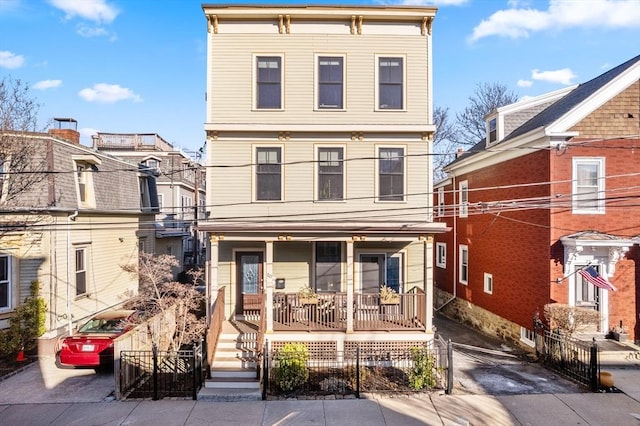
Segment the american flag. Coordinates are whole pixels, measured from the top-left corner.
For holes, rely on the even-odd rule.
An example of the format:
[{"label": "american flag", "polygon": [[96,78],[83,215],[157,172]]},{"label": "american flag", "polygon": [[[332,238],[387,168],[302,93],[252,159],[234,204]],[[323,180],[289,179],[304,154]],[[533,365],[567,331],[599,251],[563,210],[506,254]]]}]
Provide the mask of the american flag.
[{"label": "american flag", "polygon": [[616,288],[609,282],[602,277],[593,266],[587,266],[587,267],[579,270],[580,275],[582,275],[587,281],[591,283],[597,287],[602,288],[608,290],[616,291]]}]

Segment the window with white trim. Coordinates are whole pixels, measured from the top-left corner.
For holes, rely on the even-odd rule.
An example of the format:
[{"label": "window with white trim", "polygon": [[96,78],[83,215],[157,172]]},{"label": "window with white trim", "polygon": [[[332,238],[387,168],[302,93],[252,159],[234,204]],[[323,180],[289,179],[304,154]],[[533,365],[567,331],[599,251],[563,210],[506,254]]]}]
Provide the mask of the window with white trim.
[{"label": "window with white trim", "polygon": [[163,206],[164,208],[164,194],[159,194],[161,193],[157,194],[158,198],[158,205],[159,211],[164,213]]},{"label": "window with white trim", "polygon": [[438,187],[437,198],[437,216],[443,216],[444,214],[445,196],[444,187],[440,187],[439,189]]},{"label": "window with white trim", "polygon": [[257,147],[256,152],[256,201],[278,201],[282,200],[282,151],[280,147]]},{"label": "window with white trim", "polygon": [[404,148],[379,148],[378,181],[378,196],[380,201],[404,201],[405,169],[404,160],[405,162],[404,152]]},{"label": "window with white trim", "polygon": [[94,155],[72,155],[76,172],[74,178],[75,178],[76,192],[78,204],[78,207],[83,208],[95,208],[96,206],[94,185],[93,176],[93,171],[98,169],[98,167],[101,163],[100,159]]},{"label": "window with white trim", "polygon": [[404,67],[404,57],[399,57],[381,56],[377,58],[377,84],[378,88],[377,95],[377,108],[380,110],[400,110],[404,109],[404,103],[405,91],[404,82],[405,78]]},{"label": "window with white trim", "polygon": [[320,147],[318,150],[318,190],[317,199],[321,201],[334,200],[344,200],[344,149],[341,147]]},{"label": "window with white trim", "polygon": [[337,292],[341,291],[342,263],[342,256],[341,252],[342,242],[315,242],[315,291],[320,292]]},{"label": "window with white trim", "polygon": [[466,218],[468,215],[468,181],[464,180],[459,183],[459,218]]},{"label": "window with white trim", "polygon": [[469,272],[468,267],[468,245],[460,245],[459,248],[459,281],[461,284],[468,285],[468,276]]},{"label": "window with white trim", "polygon": [[605,197],[604,158],[587,158],[573,157],[573,186],[572,190],[573,198],[573,213],[584,214],[605,213]]},{"label": "window with white trim", "polygon": [[531,347],[535,347],[535,343],[534,341],[535,335],[534,331],[528,329],[524,327],[520,327],[520,338],[521,342]]},{"label": "window with white trim", "polygon": [[486,273],[484,273],[484,292],[490,294],[492,294],[493,290],[493,278],[492,274]]},{"label": "window with white trim", "polygon": [[256,66],[255,89],[255,105],[257,109],[282,109],[283,85],[282,86],[283,74],[282,64],[283,60],[282,56],[256,56],[255,62]]},{"label": "window with white trim", "polygon": [[497,117],[496,119],[495,117],[490,119],[487,123],[487,140],[489,144],[494,143],[497,139]]},{"label": "window with white trim", "polygon": [[344,64],[345,60],[344,56],[317,56],[317,63],[318,67],[317,76],[317,105],[318,109],[344,109]]},{"label": "window with white trim", "polygon": [[4,254],[0,254],[0,312],[10,311],[12,308],[12,283],[11,256]]},{"label": "window with white trim", "polygon": [[446,268],[446,243],[438,242],[436,244],[436,266],[442,268]]},{"label": "window with white trim", "polygon": [[75,248],[75,280],[76,296],[81,296],[87,294],[87,281],[86,258],[86,251],[87,251],[85,247]]}]

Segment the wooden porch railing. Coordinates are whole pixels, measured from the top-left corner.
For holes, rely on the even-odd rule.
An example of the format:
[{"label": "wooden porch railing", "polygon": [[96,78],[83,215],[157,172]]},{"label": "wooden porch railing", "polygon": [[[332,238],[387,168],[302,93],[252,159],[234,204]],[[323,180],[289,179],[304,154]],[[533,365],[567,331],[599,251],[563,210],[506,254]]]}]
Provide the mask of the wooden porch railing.
[{"label": "wooden porch railing", "polygon": [[206,339],[207,343],[207,365],[211,366],[213,362],[218,341],[222,330],[222,326],[225,319],[225,287],[223,287],[218,290],[216,299],[213,310],[211,314],[211,317]]},{"label": "wooden porch railing", "polygon": [[347,309],[346,308],[346,293],[340,293],[320,294],[315,298],[302,298],[296,293],[274,293],[274,330],[346,330]]}]

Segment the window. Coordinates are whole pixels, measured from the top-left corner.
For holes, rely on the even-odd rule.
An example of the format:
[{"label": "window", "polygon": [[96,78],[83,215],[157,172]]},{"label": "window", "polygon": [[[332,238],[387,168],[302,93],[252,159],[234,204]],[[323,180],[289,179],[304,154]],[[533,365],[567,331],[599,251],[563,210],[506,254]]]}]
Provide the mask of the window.
[{"label": "window", "polygon": [[0,200],[6,199],[6,194],[8,191],[8,180],[9,176],[8,174],[9,168],[9,164],[10,160],[6,157],[0,156]]},{"label": "window", "polygon": [[86,248],[75,248],[75,274],[76,292],[76,296],[86,295],[87,291],[86,278],[87,278],[86,263]]},{"label": "window", "polygon": [[160,212],[164,212],[163,208],[164,206],[164,194],[158,194],[158,204],[159,210]]},{"label": "window", "polygon": [[344,89],[344,57],[336,56],[319,56],[318,61],[318,109],[343,109]]},{"label": "window", "polygon": [[378,57],[378,109],[385,109],[399,110],[404,108],[404,65],[403,67],[404,59],[400,57]]},{"label": "window", "polygon": [[492,294],[493,290],[493,279],[492,274],[484,273],[484,289],[485,293]]},{"label": "window", "polygon": [[440,242],[436,243],[436,266],[442,268],[446,268],[446,243],[438,243]]},{"label": "window", "polygon": [[573,187],[572,191],[573,197],[573,213],[604,213],[605,209],[604,198],[605,185],[604,174],[604,158],[573,158]]},{"label": "window", "polygon": [[464,245],[459,245],[459,281],[461,284],[468,285],[468,246]]},{"label": "window", "polygon": [[88,176],[87,167],[84,165],[77,165],[77,171],[78,193],[79,199],[81,204],[85,204],[87,200],[87,182]]},{"label": "window", "polygon": [[192,218],[193,214],[192,210],[193,200],[191,196],[182,195],[181,198],[181,218],[184,219],[188,218]]},{"label": "window", "polygon": [[344,176],[343,161],[344,159],[343,148],[318,148],[318,200],[342,200],[344,197]]},{"label": "window", "polygon": [[274,201],[281,200],[282,182],[281,147],[265,147],[263,148],[257,148],[256,153],[257,157],[256,162],[256,199],[259,201]]},{"label": "window", "polygon": [[491,143],[496,141],[497,137],[497,119],[493,118],[489,120],[488,125],[488,142]]},{"label": "window", "polygon": [[386,285],[401,294],[404,290],[404,253],[391,252],[389,253],[361,253],[359,256],[359,262],[361,281],[361,291],[365,293],[379,293],[381,286]]},{"label": "window", "polygon": [[0,255],[0,312],[10,310],[12,306],[12,298],[11,265],[11,257],[8,255]]},{"label": "window", "polygon": [[535,346],[534,338],[535,339],[535,332],[524,327],[520,327],[520,338],[521,342],[531,347]]},{"label": "window", "polygon": [[315,290],[318,292],[337,292],[341,291],[341,242],[316,242],[315,247]]},{"label": "window", "polygon": [[98,169],[98,165],[101,165],[101,160],[95,155],[87,154],[89,155],[72,155],[72,159],[74,162],[74,166],[76,171],[75,176],[77,199],[79,207],[90,208],[96,208],[94,192],[93,171]]},{"label": "window", "polygon": [[143,161],[143,165],[148,169],[151,171],[159,171],[159,161],[156,159],[151,158]]},{"label": "window", "polygon": [[143,253],[146,252],[145,249],[145,239],[139,239],[138,244],[138,249],[139,253]]},{"label": "window", "polygon": [[282,57],[278,56],[258,56],[256,59],[256,107],[259,109],[282,109]]},{"label": "window", "polygon": [[459,183],[459,217],[464,218],[468,216],[468,181],[463,181]]},{"label": "window", "polygon": [[382,201],[404,201],[404,148],[379,148],[379,199]]},{"label": "window", "polygon": [[437,216],[443,216],[444,214],[445,196],[444,191],[444,187],[440,187],[439,189],[438,187],[437,206]]}]

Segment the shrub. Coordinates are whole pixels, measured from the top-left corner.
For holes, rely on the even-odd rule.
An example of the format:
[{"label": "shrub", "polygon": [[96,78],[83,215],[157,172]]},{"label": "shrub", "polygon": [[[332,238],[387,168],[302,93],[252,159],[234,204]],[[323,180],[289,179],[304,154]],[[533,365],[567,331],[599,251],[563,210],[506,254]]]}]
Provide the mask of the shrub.
[{"label": "shrub", "polygon": [[291,391],[303,385],[309,379],[309,372],[307,368],[307,363],[309,356],[307,347],[302,343],[287,343],[279,350],[275,359],[276,363],[274,371],[276,384],[282,391],[287,392]]},{"label": "shrub", "polygon": [[411,350],[413,364],[408,373],[409,379],[409,385],[413,390],[420,390],[435,387],[436,383],[435,358],[426,348],[413,347]]},{"label": "shrub", "polygon": [[15,310],[14,314],[9,321],[9,329],[0,334],[0,353],[7,356],[16,354],[21,350],[30,350],[35,348],[37,344],[37,338],[46,332],[45,325],[47,307],[45,300],[39,296],[40,290],[40,283],[36,280],[31,282],[30,293],[24,300]]}]

